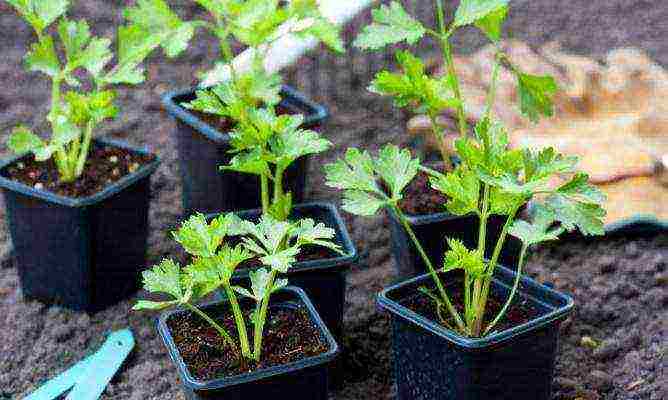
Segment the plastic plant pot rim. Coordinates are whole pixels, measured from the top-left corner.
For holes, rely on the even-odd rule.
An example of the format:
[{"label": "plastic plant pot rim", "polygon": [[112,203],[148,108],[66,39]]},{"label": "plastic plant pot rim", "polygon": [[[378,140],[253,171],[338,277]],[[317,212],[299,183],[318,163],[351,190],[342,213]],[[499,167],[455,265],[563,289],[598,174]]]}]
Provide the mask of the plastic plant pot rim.
[{"label": "plastic plant pot rim", "polygon": [[[563,301],[564,305],[555,307],[547,304],[532,296],[528,297],[532,302],[540,304],[552,310],[544,315],[512,328],[480,338],[467,338],[457,334],[437,323],[401,305],[397,302],[389,298],[389,292],[393,291],[422,280],[431,279],[431,275],[427,273],[385,288],[377,296],[377,303],[380,307],[413,324],[451,342],[456,345],[470,351],[480,350],[509,341],[522,334],[538,329],[567,316],[573,310],[574,302],[571,297],[539,283],[525,276],[521,277],[521,284],[539,287],[553,296]],[[514,276],[515,272],[501,265],[497,265],[497,270],[503,274]],[[511,286],[503,282],[498,277],[494,277],[493,282],[510,290]],[[521,286],[517,294],[522,294]]]},{"label": "plastic plant pot rim", "polygon": [[[184,385],[188,388],[195,391],[206,390],[216,390],[273,377],[282,374],[288,374],[295,371],[328,363],[336,357],[340,350],[333,336],[319,315],[305,292],[300,288],[293,286],[286,286],[277,292],[292,292],[301,303],[305,305],[313,323],[317,326],[328,346],[328,350],[322,354],[285,364],[278,365],[248,373],[206,381],[198,380],[192,376],[177,349],[167,324],[167,320],[173,315],[178,313],[191,312],[181,307],[162,313],[157,322],[157,328],[169,352],[170,357],[175,364]],[[197,305],[201,308],[227,302],[223,301],[213,301]],[[269,306],[287,305],[287,301]]]},{"label": "plastic plant pot rim", "polygon": [[[161,161],[160,157],[156,154],[149,152],[146,147],[136,147],[132,146],[126,142],[107,138],[94,138],[93,142],[99,144],[117,147],[136,153],[144,155],[151,155],[156,158],[147,164],[141,166],[138,170],[123,177],[119,180],[107,186],[101,191],[90,196],[78,198],[73,198],[60,195],[44,190],[40,190],[0,175],[0,187],[17,192],[30,197],[38,198],[47,202],[73,208],[90,206],[99,203],[108,198],[116,194],[140,180],[152,174],[158,167]],[[12,164],[25,157],[29,156],[29,153],[24,153],[4,160],[0,164],[0,171]]]},{"label": "plastic plant pot rim", "polygon": [[[324,209],[331,214],[335,222],[335,226],[331,227],[341,234],[341,242],[340,244],[343,248],[345,254],[337,257],[319,260],[313,260],[303,261],[295,263],[293,267],[289,269],[286,275],[293,273],[308,271],[314,271],[326,269],[339,266],[348,266],[358,260],[358,252],[338,211],[333,204],[325,202],[309,202],[307,203],[301,203],[293,206],[293,210],[313,208],[320,208]],[[230,211],[243,218],[249,214],[260,213],[261,209],[257,209],[234,211]],[[245,277],[249,271],[245,270],[234,273],[234,277]],[[216,213],[206,215],[207,219],[220,215],[220,213]]]},{"label": "plastic plant pot rim", "polygon": [[[408,221],[410,225],[415,226],[426,225],[450,220],[454,220],[464,218],[475,216],[473,213],[465,215],[460,216],[452,214],[448,212],[442,212],[440,213],[433,213],[429,214],[417,215],[405,214],[405,216]],[[388,211],[391,217],[396,220],[399,221],[398,217],[394,210],[388,208]]]},{"label": "plastic plant pot rim", "polygon": [[[203,90],[203,88],[191,88],[168,92],[162,98],[162,104],[169,114],[177,118],[216,143],[227,144],[230,140],[229,134],[218,131],[176,102],[176,98],[192,94],[199,90]],[[326,119],[330,116],[327,108],[308,99],[302,94],[295,89],[287,85],[283,85],[281,91],[282,100],[279,104],[293,109],[296,107],[292,103],[298,102],[303,104],[309,111],[305,116],[303,125],[309,125]]]}]

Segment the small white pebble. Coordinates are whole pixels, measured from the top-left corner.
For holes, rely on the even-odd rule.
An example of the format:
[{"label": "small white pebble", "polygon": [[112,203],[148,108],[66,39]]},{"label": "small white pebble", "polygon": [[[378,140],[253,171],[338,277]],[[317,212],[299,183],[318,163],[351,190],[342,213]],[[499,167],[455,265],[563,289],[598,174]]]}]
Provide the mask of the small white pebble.
[{"label": "small white pebble", "polygon": [[117,176],[120,175],[120,170],[118,168],[114,168],[111,172],[113,176]]},{"label": "small white pebble", "polygon": [[109,159],[110,162],[115,164],[116,163],[118,162],[118,157],[114,155],[112,156],[110,156]]},{"label": "small white pebble", "polygon": [[18,162],[17,165],[18,169],[23,170],[25,168],[25,164],[22,162]]},{"label": "small white pebble", "polygon": [[139,163],[135,162],[136,163],[132,163],[129,167],[129,172],[135,172],[139,167],[140,166]]},{"label": "small white pebble", "polygon": [[45,187],[44,186],[41,182],[39,182],[34,185],[35,190],[36,189],[41,190]]}]

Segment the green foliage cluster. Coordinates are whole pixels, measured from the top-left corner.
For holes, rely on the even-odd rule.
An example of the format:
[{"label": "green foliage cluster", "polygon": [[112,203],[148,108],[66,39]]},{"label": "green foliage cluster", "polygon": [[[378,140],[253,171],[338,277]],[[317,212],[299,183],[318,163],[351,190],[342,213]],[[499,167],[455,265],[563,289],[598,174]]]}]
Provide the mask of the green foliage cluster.
[{"label": "green foliage cluster", "polygon": [[[281,99],[280,95],[282,80],[278,73],[269,73],[265,68],[265,59],[272,44],[284,37],[315,38],[339,53],[343,51],[343,44],[339,36],[339,28],[321,15],[317,0],[194,0],[211,15],[209,20],[181,21],[163,0],[140,0],[135,8],[129,9],[125,16],[134,23],[150,31],[163,29],[171,25],[172,36],[164,50],[167,56],[176,56],[186,48],[196,29],[202,28],[218,38],[220,60],[212,70],[202,76],[207,82],[215,76],[223,80],[214,87],[198,90],[193,101],[182,105],[187,108],[214,115],[231,121],[235,127],[230,135],[233,157],[229,165],[221,166],[221,170],[242,172],[259,176],[261,184],[260,194],[263,211],[281,220],[286,220],[292,205],[291,195],[283,191],[283,176],[288,166],[300,157],[329,149],[330,143],[316,132],[299,128],[303,122],[302,115],[278,115],[277,106]],[[235,67],[232,46],[233,42],[242,43],[251,53],[251,66],[243,71]]]},{"label": "green foliage cluster", "polygon": [[[160,302],[139,301],[134,309],[157,309],[179,305],[191,310],[212,325],[231,348],[237,349],[242,361],[259,361],[262,348],[262,336],[271,294],[287,284],[287,280],[277,278],[290,270],[303,246],[316,245],[341,251],[333,242],[335,231],[309,219],[288,221],[292,206],[291,194],[283,191],[283,179],[286,169],[299,157],[327,150],[332,145],[317,132],[301,128],[305,118],[301,115],[282,115],[277,111],[282,83],[280,75],[265,70],[265,60],[269,46],[287,35],[316,38],[337,51],[343,50],[338,28],[321,15],[316,0],[195,0],[211,17],[207,20],[184,21],[173,12],[164,0],[140,0],[124,14],[134,27],[167,38],[160,43],[166,56],[175,57],[186,49],[198,29],[207,31],[218,39],[220,59],[214,69],[201,77],[208,81],[212,76],[225,77],[218,85],[196,91],[196,99],[182,106],[232,121],[234,127],[229,134],[233,157],[228,165],[221,166],[221,170],[240,172],[259,176],[261,184],[262,216],[258,223],[240,220],[231,213],[207,222],[203,215],[196,215],[184,222],[174,237],[193,258],[192,264],[182,267],[168,259],[144,273],[144,287],[150,292],[166,293],[172,299]],[[237,329],[237,340],[194,304],[212,291],[223,288],[233,311]],[[240,264],[253,258],[262,266],[249,271],[250,287],[246,288],[232,284],[234,272]],[[235,66],[232,43],[242,43],[252,55],[249,69],[240,70]],[[254,301],[256,306],[248,321],[254,326],[252,348],[246,330],[246,315],[242,312],[237,295]],[[224,242],[234,235],[241,243],[233,247]]]},{"label": "green foliage cluster", "polygon": [[[448,40],[459,28],[474,25],[496,45],[500,41],[502,25],[508,11],[508,0],[461,0],[450,24],[446,25],[442,0],[435,0],[438,28],[428,28],[407,13],[397,1],[373,11],[373,23],[365,28],[354,42],[357,47],[374,50],[402,42],[412,45],[428,35],[440,43],[448,73],[438,78],[428,75],[421,60],[405,49],[397,52],[397,60],[402,72],[383,71],[377,74],[369,89],[374,92],[392,97],[396,105],[428,114],[439,140],[445,140],[442,129],[436,122],[436,116],[446,109],[454,109],[459,117],[460,136],[454,144],[461,162],[448,172],[442,173],[423,166],[409,152],[388,144],[374,157],[365,151],[349,148],[344,158],[325,166],[327,185],[343,190],[343,209],[357,215],[373,215],[386,207],[399,219],[421,256],[434,281],[435,291],[420,288],[433,299],[442,323],[464,336],[479,337],[494,332],[494,327],[502,318],[515,297],[528,246],[555,239],[565,230],[579,229],[585,235],[603,235],[604,195],[588,182],[588,175],[575,172],[577,158],[561,156],[552,147],[538,151],[510,149],[507,131],[491,114],[500,63],[507,63],[516,76],[522,112],[533,121],[553,113],[552,97],[557,88],[553,77],[526,74],[510,63],[498,46],[485,115],[469,133],[465,115],[465,108]],[[430,185],[448,198],[443,208],[453,215],[476,215],[480,221],[478,247],[471,250],[456,239],[446,238],[448,246],[443,265],[434,266],[420,244],[399,205],[403,191],[420,170],[430,175]],[[485,313],[493,272],[508,234],[519,238],[523,243],[513,288],[501,311],[490,320]],[[463,308],[457,308],[445,290],[439,273],[460,269],[464,272],[464,289]],[[506,222],[496,243],[485,244],[487,223],[491,215],[505,216]],[[532,222],[518,219],[518,211],[530,201],[534,204]],[[493,250],[491,259],[486,260],[488,245]],[[564,183],[555,185],[556,177],[562,178]]]},{"label": "green foliage cluster", "polygon": [[[70,0],[6,0],[33,29],[37,39],[24,59],[28,71],[44,73],[51,81],[51,108],[47,118],[52,129],[49,140],[44,140],[23,125],[15,128],[7,143],[8,147],[16,153],[32,152],[38,162],[54,158],[62,183],[76,180],[82,173],[87,159],[94,130],[103,122],[116,116],[118,109],[113,104],[116,94],[112,87],[119,84],[135,85],[144,81],[143,61],[157,47],[165,42],[166,36],[148,32],[137,25],[123,26],[118,29],[118,49],[115,55],[110,48],[112,40],[94,36],[85,20],[70,20],[65,16],[70,5]],[[86,73],[89,81],[81,82],[79,77]],[[55,35],[47,30],[55,24]],[[109,66],[114,57],[118,63]]]},{"label": "green foliage cluster", "polygon": [[[296,257],[305,245],[323,246],[339,252],[339,247],[331,241],[335,234],[334,230],[310,219],[304,219],[297,222],[279,221],[269,215],[263,215],[258,222],[243,220],[229,212],[207,221],[205,215],[197,214],[182,223],[178,230],[171,232],[174,238],[193,259],[184,268],[169,258],[143,272],[143,286],[148,292],[166,295],[167,299],[160,301],[139,300],[134,307],[135,310],[157,310],[177,306],[185,307],[205,320],[221,335],[228,347],[234,350],[242,362],[259,361],[261,357],[263,332],[271,294],[287,285],[287,279],[279,278],[280,274],[285,274],[296,261]],[[224,328],[197,306],[196,302],[212,292],[223,288],[233,313],[237,330],[236,339]],[[243,287],[235,284],[233,278],[238,267],[249,260],[254,260],[262,265],[249,273],[251,287]],[[256,305],[250,314],[243,311],[237,296],[249,299]],[[253,326],[252,348],[248,336],[247,321]],[[236,245],[229,244],[235,239]]]}]

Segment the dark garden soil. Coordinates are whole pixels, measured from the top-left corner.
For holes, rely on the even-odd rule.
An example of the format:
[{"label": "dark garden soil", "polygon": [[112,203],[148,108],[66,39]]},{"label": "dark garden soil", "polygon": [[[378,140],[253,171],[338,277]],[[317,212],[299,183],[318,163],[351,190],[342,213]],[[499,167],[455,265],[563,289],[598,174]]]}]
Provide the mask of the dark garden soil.
[{"label": "dark garden soil", "polygon": [[72,198],[87,197],[103,190],[107,187],[125,176],[134,172],[155,159],[155,156],[136,153],[126,149],[109,146],[97,146],[90,151],[90,155],[85,165],[82,176],[74,182],[64,183],[59,181],[59,175],[55,163],[52,158],[47,162],[36,162],[32,156],[28,156],[25,160],[14,163],[7,168],[7,175],[10,179],[20,182],[37,189],[46,190],[64,196]]},{"label": "dark garden soil", "polygon": [[444,205],[447,199],[443,193],[432,188],[429,181],[429,177],[424,171],[419,171],[415,179],[408,185],[404,191],[404,197],[399,203],[400,208],[406,213],[410,215],[423,215],[444,212],[445,210]]},{"label": "dark garden soil", "polygon": [[[297,361],[327,352],[327,344],[321,338],[317,326],[311,322],[308,314],[304,308],[280,307],[282,308],[270,308],[266,320],[261,363],[248,362],[241,363],[237,352],[231,351],[216,330],[195,314],[191,313],[175,314],[166,321],[173,339],[191,374],[198,380],[208,380],[241,374]],[[224,307],[211,307],[204,310],[209,316],[217,321],[230,333],[236,333],[234,318],[226,304]],[[253,337],[251,324],[247,326],[249,338]],[[244,312],[248,321],[251,309],[246,309]]]},{"label": "dark garden soil", "polygon": [[[437,322],[446,327],[454,327],[455,319],[450,316],[446,309],[442,309],[440,314],[433,299],[425,293],[421,292],[417,292],[404,299],[399,299],[400,304],[421,316],[433,321]],[[528,322],[540,316],[540,312],[527,301],[523,300],[518,296],[514,302],[509,306],[503,318],[500,319],[492,331],[503,331]],[[460,277],[448,279],[449,285],[445,285],[449,297],[453,305],[461,315],[464,315],[464,306],[463,273]],[[484,318],[485,326],[492,321],[502,308],[507,298],[498,298],[491,292],[487,304]],[[437,296],[435,285],[427,283],[426,287]]]},{"label": "dark garden soil", "polygon": [[[668,399],[668,382],[665,359],[668,312],[668,234],[649,237],[564,242],[536,251],[526,270],[541,281],[551,281],[557,289],[573,294],[577,306],[571,318],[564,325],[555,378],[555,400]],[[155,331],[154,314],[130,312],[133,298],[92,316],[23,299],[4,217],[4,207],[0,207],[0,328],[0,399],[21,399],[41,384],[97,348],[110,330],[131,327],[136,339],[136,348],[101,399],[164,400],[185,399],[179,389],[177,373]],[[340,193],[325,187],[320,163],[332,161],[352,145],[374,151],[384,143],[407,144],[404,114],[393,109],[391,103],[365,91],[372,74],[389,60],[382,55],[365,57],[356,50],[351,57],[339,58],[321,53],[303,58],[295,69],[285,72],[291,83],[330,108],[332,118],[324,131],[334,145],[330,152],[315,157],[310,167],[307,199],[338,201]],[[149,147],[161,155],[163,162],[153,177],[149,246],[149,263],[177,254],[178,246],[168,236],[181,220],[181,190],[173,131],[175,125],[160,108],[160,95],[170,90],[193,86],[193,72],[213,65],[215,38],[198,37],[186,56],[171,62],[158,55],[148,68],[147,83],[135,89],[119,88],[120,116],[99,133]],[[643,0],[514,0],[508,26],[514,37],[538,44],[557,39],[574,51],[598,56],[607,53],[611,47],[635,45],[645,49],[664,66],[668,65],[668,2]],[[383,215],[373,219],[344,216],[362,259],[351,271],[346,302],[343,381],[330,397],[337,400],[394,399],[388,317],[376,310],[375,294],[394,280],[389,250],[389,233]],[[3,143],[11,128],[22,123],[44,132],[49,90],[46,78],[24,72],[22,58],[33,34],[4,1],[0,3],[0,83],[0,130]],[[72,18],[88,17],[96,34],[112,37],[114,25],[121,24],[121,7],[126,1],[88,0],[77,2]],[[195,16],[194,1],[172,0],[185,18]],[[458,51],[471,51],[480,41],[465,33],[457,45]]]}]

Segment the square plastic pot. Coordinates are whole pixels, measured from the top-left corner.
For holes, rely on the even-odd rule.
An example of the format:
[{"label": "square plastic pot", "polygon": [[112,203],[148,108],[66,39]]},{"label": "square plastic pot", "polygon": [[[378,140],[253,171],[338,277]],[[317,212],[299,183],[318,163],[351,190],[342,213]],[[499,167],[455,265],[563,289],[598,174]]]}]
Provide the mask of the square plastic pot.
[{"label": "square plastic pot", "polygon": [[[433,214],[412,216],[407,216],[408,221],[420,243],[434,265],[442,265],[445,252],[448,248],[446,237],[461,239],[468,248],[476,248],[478,244],[479,219],[476,215],[462,216],[456,216],[445,212]],[[413,277],[425,273],[426,269],[419,254],[410,238],[394,212],[389,210],[388,214],[391,236],[391,249],[398,277],[403,278]],[[508,235],[499,257],[499,263],[504,265],[516,266],[519,259],[521,243],[517,238]],[[491,258],[494,247],[505,223],[506,218],[499,216],[493,216],[488,219],[486,234],[487,251],[485,256]]]},{"label": "square plastic pot", "polygon": [[[550,400],[559,333],[559,324],[573,309],[573,299],[527,278],[522,278],[518,296],[529,303],[539,311],[538,317],[524,324],[479,339],[465,338],[422,316],[400,304],[416,294],[418,287],[430,284],[431,276],[424,274],[386,289],[378,295],[378,304],[390,313],[393,338],[394,368],[399,400],[515,400],[519,399]],[[502,299],[506,299],[515,276],[514,272],[500,266],[496,270],[491,290]],[[444,282],[453,281],[445,277]]]},{"label": "square plastic pot", "polygon": [[[228,164],[233,155],[229,153],[230,149],[230,138],[228,132],[221,132],[211,126],[189,110],[180,105],[195,99],[195,88],[169,93],[163,97],[163,106],[176,122],[176,132],[179,168],[183,184],[182,202],[185,216],[197,212],[208,213],[251,209],[260,207],[260,184],[257,176],[229,171],[221,172],[218,167]],[[320,130],[329,115],[326,108],[311,101],[291,87],[284,86],[281,93],[283,99],[280,105],[291,113],[304,115],[303,128]],[[302,202],[303,198],[310,156],[305,156],[296,161],[286,172],[284,184],[286,190],[292,193],[294,203]]]},{"label": "square plastic pot", "polygon": [[[323,354],[287,364],[271,367],[240,375],[205,381],[194,378],[184,362],[173,340],[167,321],[173,314],[189,312],[182,310],[174,310],[163,313],[158,321],[158,331],[180,376],[182,387],[187,399],[192,400],[202,400],[206,399],[217,400],[280,399],[287,398],[299,400],[327,400],[328,382],[328,364],[337,356],[339,349],[337,343],[323,322],[306,294],[299,288],[289,286],[272,294],[270,308],[292,308],[303,307],[307,310],[311,320],[319,329],[321,338],[327,345],[327,351]],[[220,303],[214,302],[202,306],[203,312]]]},{"label": "square plastic pot", "polygon": [[[6,167],[32,156],[24,155],[9,159],[0,164],[0,183],[6,204],[7,220],[14,248],[22,290],[25,297],[58,304],[71,309],[90,312],[99,311],[133,294],[138,290],[140,282],[140,272],[146,263],[149,201],[150,197],[150,177],[161,161],[157,158],[90,197],[76,198],[65,197],[43,190],[39,190],[8,178]],[[123,148],[135,153],[148,154],[146,150],[108,139],[94,139],[93,146],[110,146]]]},{"label": "square plastic pot", "polygon": [[[312,218],[316,223],[320,222],[335,230],[335,242],[341,246],[344,254],[327,259],[302,261],[297,263],[282,277],[287,278],[290,285],[300,287],[306,292],[328,328],[339,341],[343,336],[343,318],[345,302],[346,284],[346,277],[352,265],[357,261],[358,255],[347,230],[346,226],[336,208],[331,203],[308,203],[294,206],[290,219]],[[258,220],[261,214],[260,209],[241,211],[236,213],[241,219]],[[232,279],[242,281],[242,285],[248,285],[248,270],[239,270]],[[216,216],[213,214],[208,217]]]}]

